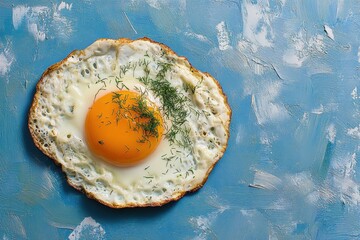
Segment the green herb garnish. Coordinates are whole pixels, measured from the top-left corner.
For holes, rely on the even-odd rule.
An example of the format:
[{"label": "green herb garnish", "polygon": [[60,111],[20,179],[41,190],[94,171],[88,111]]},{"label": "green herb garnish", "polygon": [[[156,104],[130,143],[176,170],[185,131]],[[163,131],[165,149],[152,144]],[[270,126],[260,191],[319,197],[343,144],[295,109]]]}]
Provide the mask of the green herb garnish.
[{"label": "green herb garnish", "polygon": [[116,124],[122,119],[126,119],[130,122],[134,122],[136,124],[133,128],[134,131],[142,131],[142,138],[137,141],[143,143],[147,141],[149,137],[159,137],[158,127],[160,123],[159,119],[155,117],[155,113],[148,105],[143,92],[137,97],[130,99],[135,101],[135,104],[130,105],[126,104],[128,99],[128,95],[122,94],[113,91],[112,102],[116,104],[118,108],[113,112],[116,116]]},{"label": "green herb garnish", "polygon": [[[155,79],[149,78],[149,72],[147,64],[144,68],[145,76],[138,79],[140,81],[147,86],[148,86],[151,91],[153,91],[157,98],[158,96],[162,103],[162,108],[164,113],[172,122],[172,126],[165,135],[171,143],[176,143],[181,146],[185,147],[189,147],[191,143],[188,140],[188,136],[184,136],[187,134],[183,127],[183,123],[184,124],[189,113],[185,107],[189,99],[181,93],[177,91],[176,87],[171,86],[170,82],[166,79],[166,75],[168,71],[170,71],[173,64],[171,63],[158,62],[158,72]],[[177,137],[180,132],[180,139]]]}]

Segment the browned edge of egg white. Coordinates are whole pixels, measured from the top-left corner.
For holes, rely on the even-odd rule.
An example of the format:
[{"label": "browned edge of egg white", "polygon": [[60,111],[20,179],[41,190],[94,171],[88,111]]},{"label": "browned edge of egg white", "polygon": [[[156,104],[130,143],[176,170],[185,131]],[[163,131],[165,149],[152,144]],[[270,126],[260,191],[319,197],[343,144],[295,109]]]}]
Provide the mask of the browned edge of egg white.
[{"label": "browned edge of egg white", "polygon": [[[74,55],[80,56],[85,54],[83,50],[74,50],[65,58],[59,62],[54,64],[45,70],[45,71],[40,78],[36,86],[36,90],[31,107],[30,107],[28,119],[28,126],[30,133],[37,148],[41,150],[44,154],[53,160],[57,165],[61,166],[69,185],[85,194],[88,198],[96,200],[102,204],[112,208],[123,208],[146,207],[154,207],[161,206],[172,201],[176,201],[183,197],[188,192],[194,192],[201,188],[204,185],[208,178],[210,173],[218,161],[223,155],[227,147],[230,134],[230,122],[232,115],[232,111],[229,105],[227,97],[224,93],[222,88],[219,82],[207,72],[201,72],[204,74],[215,82],[221,94],[224,99],[228,114],[229,119],[226,123],[226,132],[227,136],[226,143],[220,153],[218,158],[214,160],[214,164],[210,166],[203,180],[200,184],[196,185],[189,191],[182,191],[174,193],[171,198],[156,202],[152,202],[144,204],[137,204],[129,203],[121,205],[118,205],[104,201],[96,197],[93,193],[86,191],[83,187],[72,184],[69,179],[61,163],[57,160],[55,155],[42,146],[39,140],[36,136],[34,127],[31,126],[30,121],[31,119],[35,119],[33,115],[38,104],[39,97],[41,96],[40,86],[45,77],[58,69],[70,58]],[[200,75],[200,71],[193,67],[186,57],[177,55],[174,51],[167,46],[163,44],[146,37],[133,40],[126,38],[121,38],[116,40],[104,38],[99,39],[94,42],[113,41],[115,45],[119,46],[141,40],[150,42],[158,45],[169,54],[175,55],[184,60],[188,64],[190,69],[193,74]]]}]

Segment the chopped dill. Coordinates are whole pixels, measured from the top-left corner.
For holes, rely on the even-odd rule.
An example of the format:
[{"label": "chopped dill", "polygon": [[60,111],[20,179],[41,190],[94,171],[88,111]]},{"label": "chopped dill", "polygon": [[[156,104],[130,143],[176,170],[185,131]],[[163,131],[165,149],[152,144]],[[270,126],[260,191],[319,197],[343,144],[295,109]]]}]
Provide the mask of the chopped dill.
[{"label": "chopped dill", "polygon": [[[189,132],[184,126],[190,113],[194,111],[198,119],[201,113],[208,117],[211,113],[198,111],[192,108],[188,105],[189,98],[172,86],[168,79],[169,73],[172,69],[174,61],[169,60],[165,50],[161,48],[161,57],[165,57],[167,61],[155,61],[156,67],[150,66],[151,59],[155,56],[146,51],[143,58],[120,66],[119,73],[117,76],[109,76],[108,79],[97,76],[96,84],[101,83],[103,86],[98,91],[95,96],[94,101],[100,91],[105,90],[104,87],[108,83],[113,80],[119,90],[129,89],[124,83],[124,76],[131,70],[134,78],[137,67],[142,68],[143,72],[143,76],[136,76],[138,80],[142,83],[159,98],[162,104],[161,110],[172,123],[170,128],[166,129],[165,136],[171,144],[176,144],[185,148],[191,148],[191,142],[189,138]],[[149,137],[159,137],[158,128],[160,121],[155,116],[153,110],[147,106],[147,101],[144,97],[144,94],[135,99],[135,104],[132,106],[127,106],[125,97],[118,93],[114,93],[112,100],[118,107],[112,112],[115,116],[117,125],[120,120],[124,118],[129,120],[129,125],[134,119],[136,123],[133,131],[142,131],[142,138],[137,141],[143,143],[147,142]],[[186,92],[194,94],[202,81],[201,80],[195,85],[188,83],[184,83],[183,88]]]},{"label": "chopped dill", "polygon": [[135,77],[135,71],[138,65],[137,61],[136,63],[135,61],[132,66],[133,70],[133,77]]},{"label": "chopped dill", "polygon": [[190,90],[191,93],[194,94],[196,90],[197,89],[199,88],[203,81],[204,80],[202,76],[202,79],[199,81],[198,81],[196,85],[194,85],[188,82],[184,82],[183,85],[184,90],[187,92]]},{"label": "chopped dill", "polygon": [[157,74],[157,78],[159,78],[164,79],[167,72],[171,69],[172,65],[172,63],[167,63],[158,61],[157,64],[158,68],[160,68],[159,72]]},{"label": "chopped dill", "polygon": [[160,121],[155,117],[154,111],[151,110],[147,105],[145,98],[143,94],[140,95],[140,96],[135,99],[136,100],[136,104],[131,107],[131,110],[137,113],[139,116],[135,117],[135,119],[138,119],[137,127],[142,129],[145,136],[159,137],[158,136],[158,126],[160,125]]},{"label": "chopped dill", "polygon": [[98,90],[95,95],[94,98],[93,102],[95,102],[96,99],[98,94],[101,92],[99,91],[102,91],[107,90],[103,87],[102,87],[99,89]]},{"label": "chopped dill", "polygon": [[131,100],[135,100],[135,104],[130,106],[126,104],[128,99],[128,95],[124,95],[120,93],[113,92],[112,98],[112,102],[116,104],[119,107],[114,111],[116,116],[116,121],[117,125],[121,119],[127,119],[130,125],[131,121],[135,122],[135,126],[133,128],[134,131],[142,131],[142,138],[137,140],[140,143],[144,143],[148,141],[149,137],[158,137],[159,135],[158,131],[158,127],[160,123],[159,119],[155,116],[155,112],[149,107],[145,98],[144,93],[142,93],[137,97]]},{"label": "chopped dill", "polygon": [[194,170],[191,168],[187,170],[185,176],[186,179],[190,174],[190,172],[193,176],[194,174]]},{"label": "chopped dill", "polygon": [[128,90],[130,89],[123,83],[123,82],[120,78],[116,76],[115,79],[116,86],[119,90],[123,90],[124,88]]},{"label": "chopped dill", "polygon": [[153,179],[155,177],[153,176],[142,176],[145,178],[149,179]]},{"label": "chopped dill", "polygon": [[[172,121],[172,125],[165,135],[170,142],[171,143],[175,143],[186,148],[190,147],[191,143],[186,135],[188,135],[183,128],[183,124],[187,121],[186,119],[189,113],[185,107],[189,99],[181,93],[166,80],[166,74],[170,71],[173,64],[171,63],[162,62],[158,61],[157,66],[158,73],[156,75],[155,79],[149,78],[149,70],[146,64],[144,68],[145,75],[137,79],[148,87],[152,91],[153,91],[156,97],[159,97],[162,103],[162,109],[165,115]],[[178,134],[180,134],[180,139],[177,138]]]},{"label": "chopped dill", "polygon": [[108,80],[108,78],[102,78],[104,79],[100,79],[95,82],[95,84],[101,83],[105,86],[103,87],[107,87],[105,80]]},{"label": "chopped dill", "polygon": [[120,68],[119,76],[120,78],[125,75],[128,70],[130,70],[131,66],[131,62],[128,63],[124,65],[121,65]]},{"label": "chopped dill", "polygon": [[123,109],[125,109],[125,105],[127,98],[121,98],[122,94],[115,92],[113,92],[112,101],[114,103],[118,105],[118,110],[117,108],[115,115],[116,113],[116,124],[117,122],[117,125],[121,118],[125,118],[126,117],[122,110]]}]

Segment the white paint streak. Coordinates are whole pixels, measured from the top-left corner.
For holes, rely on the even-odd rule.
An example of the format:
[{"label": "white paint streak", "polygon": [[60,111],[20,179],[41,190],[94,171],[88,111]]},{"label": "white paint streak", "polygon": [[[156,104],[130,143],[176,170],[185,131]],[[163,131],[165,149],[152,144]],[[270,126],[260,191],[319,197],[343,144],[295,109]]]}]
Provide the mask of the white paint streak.
[{"label": "white paint streak", "polygon": [[308,42],[308,51],[311,55],[312,52],[324,53],[322,54],[326,53],[325,49],[324,38],[322,35],[318,35],[311,37]]},{"label": "white paint streak", "polygon": [[352,137],[355,138],[360,139],[360,125],[357,127],[347,129],[347,134]]},{"label": "white paint streak", "polygon": [[21,25],[23,20],[29,11],[30,8],[26,6],[22,5],[16,6],[18,7],[13,8],[12,15],[12,19],[14,28],[17,30],[20,25]]},{"label": "white paint streak", "polygon": [[257,94],[252,94],[252,99],[251,104],[257,119],[258,124],[262,125],[268,122],[280,121],[286,119],[288,115],[285,107],[281,105],[276,103],[275,100],[279,94],[281,89],[281,83],[275,81],[275,83],[267,85],[269,86],[263,85]]},{"label": "white paint streak", "polygon": [[59,5],[54,4],[52,9],[46,6],[36,6],[30,7],[22,5],[16,6],[13,9],[13,14],[12,19],[15,30],[17,30],[24,22],[27,30],[33,37],[37,42],[46,40],[48,34],[63,37],[68,37],[72,30],[71,22],[67,19],[61,15],[61,11],[68,10],[69,12],[72,8],[72,3],[67,3],[62,1]]},{"label": "white paint streak", "polygon": [[316,185],[314,181],[310,172],[306,171],[304,172],[300,172],[295,174],[287,175],[285,177],[286,187],[286,191],[296,193],[297,195],[299,194],[304,197],[307,202],[313,205],[318,205],[323,203],[327,203],[334,200],[335,196],[334,192],[328,186],[324,185],[325,186],[320,186]]},{"label": "white paint streak", "polygon": [[356,157],[357,157],[355,153],[352,154],[347,156],[341,159],[336,163],[334,165],[334,170],[336,174],[334,176],[334,184],[335,188],[339,191],[341,201],[349,205],[360,205],[360,188],[358,183],[354,181],[355,168],[356,164]]},{"label": "white paint streak", "polygon": [[244,216],[248,217],[252,217],[256,214],[256,210],[248,209],[240,209],[240,213]]},{"label": "white paint streak", "polygon": [[271,146],[272,142],[274,139],[274,137],[268,136],[269,135],[265,132],[261,132],[260,137],[260,143],[264,145]]},{"label": "white paint streak", "polygon": [[[82,0],[83,3],[84,1],[84,3],[89,5],[93,4],[94,0]],[[132,0],[132,2],[136,1],[137,0]]]},{"label": "white paint streak", "polygon": [[281,183],[282,183],[281,179],[269,173],[263,171],[257,170],[255,170],[254,178],[253,183],[249,185],[251,187],[265,189],[272,190],[276,190]]},{"label": "white paint streak", "polygon": [[339,104],[335,103],[327,103],[326,105],[320,104],[321,105],[317,108],[314,108],[311,113],[315,114],[320,115],[326,112],[335,112],[339,110]]},{"label": "white paint streak", "polygon": [[14,62],[15,58],[11,51],[5,49],[4,51],[0,53],[0,75],[3,76],[4,76],[10,71],[11,65]]},{"label": "white paint streak", "polygon": [[10,71],[11,67],[11,66],[15,60],[15,57],[12,50],[12,43],[8,40],[5,46],[0,42],[0,75],[3,76],[4,76]]},{"label": "white paint streak", "polygon": [[65,229],[74,230],[74,226],[71,224],[66,224],[62,222],[52,221],[49,220],[48,222],[49,224],[50,225],[56,228],[63,229]]},{"label": "white paint streak", "polygon": [[337,10],[336,15],[337,19],[341,18],[343,13],[344,0],[338,0],[337,5]]},{"label": "white paint streak", "polygon": [[307,56],[305,55],[303,51],[305,47],[305,42],[303,39],[303,33],[301,30],[297,35],[292,38],[293,45],[292,48],[288,49],[283,56],[283,61],[289,65],[297,68],[301,67]]},{"label": "white paint streak", "polygon": [[309,121],[309,113],[305,112],[302,117],[300,122],[302,123],[300,124],[307,125],[308,125]]},{"label": "white paint streak", "polygon": [[236,144],[240,144],[242,142],[244,134],[244,129],[241,127],[239,127],[236,135]]},{"label": "white paint streak", "polygon": [[269,233],[268,231],[269,237],[268,235],[268,240],[279,240],[279,238],[277,236],[277,232],[276,230],[278,229],[274,229],[276,228],[270,225],[269,228]]},{"label": "white paint streak", "polygon": [[187,0],[179,0],[179,9],[182,15],[183,14],[186,12]]},{"label": "white paint streak", "polygon": [[226,208],[222,208],[212,212],[205,216],[192,217],[188,220],[193,226],[195,228],[195,232],[198,234],[195,239],[199,240],[203,240],[211,238],[215,235],[213,231],[212,230],[212,226],[214,222],[217,218],[219,214],[223,213],[225,210],[229,209],[227,206]]},{"label": "white paint streak", "polygon": [[322,187],[318,188],[311,192],[306,196],[306,200],[311,204],[316,205],[318,205],[325,202],[326,203],[328,203],[334,200],[336,195],[334,193],[328,186],[326,187]]},{"label": "white paint streak", "polygon": [[253,69],[255,74],[258,75],[263,75],[263,72],[264,74],[266,68],[263,64],[259,63],[254,63],[253,66],[254,66]]},{"label": "white paint streak", "polygon": [[188,31],[187,31],[183,34],[185,34],[185,36],[195,39],[196,39],[202,42],[210,42],[210,41],[206,36],[192,32]]},{"label": "white paint streak", "polygon": [[352,90],[351,95],[352,99],[354,100],[359,99],[357,87],[356,87]]},{"label": "white paint streak", "polygon": [[302,66],[303,63],[306,58],[302,56],[299,53],[299,52],[293,49],[288,49],[283,56],[283,61],[289,65],[290,66],[298,68]]},{"label": "white paint streak", "polygon": [[94,219],[90,217],[86,217],[74,230],[69,236],[68,239],[71,240],[76,240],[85,239],[90,236],[94,237],[94,239],[103,239],[105,235],[105,231],[104,230],[99,223],[97,223]]},{"label": "white paint streak", "polygon": [[25,228],[19,216],[15,215],[10,215],[10,219],[8,219],[12,222],[12,226],[15,231],[16,229],[16,233],[18,233],[22,238],[27,239],[27,236]]},{"label": "white paint streak", "polygon": [[320,63],[318,60],[316,64],[312,64],[309,68],[306,69],[308,76],[310,76],[318,74],[326,74],[333,73],[333,71],[332,67],[327,64]]},{"label": "white paint streak", "polygon": [[347,177],[352,177],[354,175],[355,171],[355,167],[357,162],[356,161],[356,153],[353,153],[352,155],[348,157],[348,160],[350,161],[345,161],[345,167],[344,176]]},{"label": "white paint streak", "polygon": [[324,107],[321,103],[319,107],[312,110],[312,113],[315,114],[320,115],[324,113]]},{"label": "white paint streak", "polygon": [[162,7],[162,6],[159,0],[146,0],[146,1],[150,7],[160,10]]},{"label": "white paint streak", "polygon": [[229,206],[221,204],[218,195],[215,193],[213,191],[209,197],[208,201],[210,205],[217,208],[217,210],[213,211],[206,215],[203,215],[189,218],[190,225],[191,223],[194,228],[195,232],[197,235],[194,239],[200,240],[211,239],[215,237],[215,235],[213,231],[212,230],[212,226],[218,216],[230,208]]},{"label": "white paint streak", "polygon": [[286,2],[286,0],[280,0],[282,6],[284,6]]},{"label": "white paint streak", "polygon": [[28,30],[37,42],[38,41],[44,41],[46,36],[45,37],[45,33],[44,30],[39,29],[37,24],[35,23],[29,23],[28,26]]},{"label": "white paint streak", "polygon": [[226,25],[224,21],[222,21],[216,25],[217,35],[217,37],[220,51],[221,50],[225,50],[233,48],[230,45],[230,40],[229,33],[227,29]]},{"label": "white paint streak", "polygon": [[324,30],[327,35],[330,39],[335,40],[333,31],[328,25],[324,25]]},{"label": "white paint streak", "polygon": [[285,210],[291,208],[291,204],[285,199],[284,198],[280,198],[278,199],[274,202],[269,205],[268,209],[275,210]]},{"label": "white paint streak", "polygon": [[64,9],[71,10],[72,6],[72,3],[69,3],[71,4],[62,1],[59,5],[58,7],[58,11],[60,11]]},{"label": "white paint streak", "polygon": [[334,124],[330,124],[327,128],[327,135],[326,135],[328,140],[333,144],[335,143],[336,133],[336,129]]},{"label": "white paint streak", "polygon": [[360,192],[359,185],[353,180],[349,178],[341,179],[336,178],[336,180],[334,182],[335,185],[340,188],[341,194],[340,199],[341,197],[341,201],[348,205],[359,205],[360,203]]},{"label": "white paint streak", "polygon": [[46,14],[49,10],[50,9],[46,6],[33,6],[35,7],[31,7],[31,14],[35,15],[36,16],[43,14]]},{"label": "white paint streak", "polygon": [[137,33],[137,32],[130,20],[127,15],[126,12],[123,12],[124,15],[127,21],[134,32],[136,35]]},{"label": "white paint streak", "polygon": [[283,56],[283,62],[292,67],[300,68],[305,60],[311,55],[316,53],[320,53],[325,54],[325,46],[323,40],[324,39],[322,35],[318,35],[311,37],[308,40],[306,31],[303,29],[296,34],[290,38],[292,44],[285,52]]},{"label": "white paint streak", "polygon": [[258,3],[253,3],[253,1],[247,0],[243,1],[241,6],[242,10],[243,28],[243,37],[258,45],[265,47],[272,47],[272,41],[274,37],[273,32],[270,21],[271,17],[270,5],[268,0],[261,0],[256,2]]},{"label": "white paint streak", "polygon": [[[332,162],[331,174],[329,174],[327,180],[321,183],[316,184],[310,172],[302,172],[285,176],[282,184],[285,191],[293,196],[294,193],[303,197],[310,204],[322,206],[325,204],[339,200],[350,206],[356,206],[360,205],[360,186],[358,182],[356,182],[354,178],[357,161],[357,157],[356,153],[351,153]],[[278,205],[282,206],[281,201],[280,204],[270,205],[271,209]]]},{"label": "white paint streak", "polygon": [[250,50],[251,53],[253,53],[257,52],[258,48],[259,47],[255,44],[250,42],[251,41],[245,40],[241,40],[239,41],[238,41],[237,45],[237,49],[241,52],[246,52],[246,50]]},{"label": "white paint streak", "polygon": [[55,190],[55,188],[53,184],[54,179],[53,178],[51,174],[50,175],[50,171],[45,171],[43,175],[43,181],[42,181],[45,188],[50,192],[54,190]]},{"label": "white paint streak", "polygon": [[260,143],[264,145],[269,145],[267,146],[271,145],[271,140],[268,138],[264,136],[261,136],[260,139]]},{"label": "white paint streak", "polygon": [[202,216],[190,218],[190,223],[192,223],[197,230],[200,230],[200,232],[198,236],[197,235],[197,239],[206,239],[206,237],[211,231],[211,224],[212,222],[215,218],[215,214],[210,214],[210,215],[206,217]]},{"label": "white paint streak", "polygon": [[[57,9],[55,4],[53,14],[53,20],[52,24],[55,31],[59,36],[64,38],[68,38],[72,32],[73,31],[71,21],[61,15],[61,11],[64,9],[68,10],[70,11],[72,7],[72,4],[69,5],[68,3],[63,4],[63,1],[59,6]],[[60,7],[61,4],[65,5],[65,7]]]},{"label": "white paint streak", "polygon": [[289,187],[304,195],[306,195],[315,190],[315,185],[312,179],[310,172],[301,172],[296,174],[287,176],[287,180],[286,182],[291,186]]},{"label": "white paint streak", "polygon": [[44,22],[43,19],[47,16],[48,16],[50,10],[48,7],[44,6],[39,6],[29,7],[22,5],[20,5],[13,8],[13,25],[16,30],[22,25],[23,19],[25,19],[25,23],[28,31],[34,38],[37,41],[44,41],[46,36],[45,35],[45,25],[40,22]]},{"label": "white paint streak", "polygon": [[217,208],[219,213],[223,213],[224,211],[229,209],[230,207],[227,205],[222,203],[223,201],[219,199],[218,195],[215,192],[211,191],[207,201],[209,205],[213,206],[213,207]]}]

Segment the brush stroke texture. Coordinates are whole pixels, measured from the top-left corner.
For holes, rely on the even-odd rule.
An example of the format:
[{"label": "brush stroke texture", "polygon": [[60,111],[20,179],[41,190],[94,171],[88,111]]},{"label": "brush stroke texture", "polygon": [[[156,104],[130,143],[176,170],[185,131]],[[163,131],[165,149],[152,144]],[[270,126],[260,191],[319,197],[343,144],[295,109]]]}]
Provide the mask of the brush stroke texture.
[{"label": "brush stroke texture", "polygon": [[[78,239],[86,234],[94,239],[157,239],[161,238],[196,239],[358,239],[360,235],[360,177],[359,172],[360,140],[360,106],[359,87],[360,47],[358,35],[360,31],[360,6],[357,0],[292,1],[280,0],[210,0],[188,1],[153,0],[109,1],[90,0],[49,2],[37,0],[31,0],[24,3],[5,3],[0,4],[0,108],[0,143],[2,147],[0,154],[0,223],[0,239],[67,239]],[[179,54],[186,56],[195,67],[210,73],[218,80],[227,96],[233,111],[230,142],[224,158],[217,164],[204,187],[199,191],[163,208],[112,210],[98,204],[69,187],[58,167],[36,149],[26,129],[28,111],[36,84],[43,71],[75,49],[83,49],[98,38],[136,38],[146,36],[166,44]]]}]

